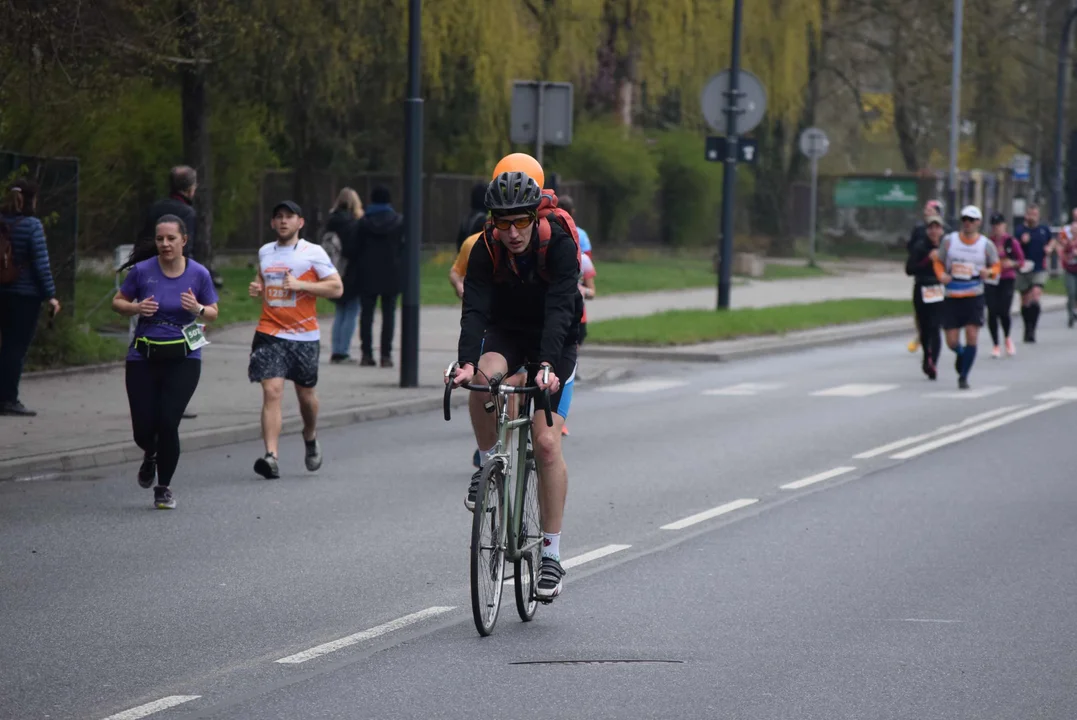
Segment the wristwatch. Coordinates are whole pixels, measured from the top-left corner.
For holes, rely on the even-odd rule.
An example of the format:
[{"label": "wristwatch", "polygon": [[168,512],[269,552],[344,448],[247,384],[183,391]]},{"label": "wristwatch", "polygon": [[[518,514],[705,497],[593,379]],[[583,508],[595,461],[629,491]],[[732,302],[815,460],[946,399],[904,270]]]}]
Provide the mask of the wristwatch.
[{"label": "wristwatch", "polygon": [[203,317],[204,315],[205,310],[205,306],[200,304],[199,309],[199,310],[197,314],[199,317]]}]

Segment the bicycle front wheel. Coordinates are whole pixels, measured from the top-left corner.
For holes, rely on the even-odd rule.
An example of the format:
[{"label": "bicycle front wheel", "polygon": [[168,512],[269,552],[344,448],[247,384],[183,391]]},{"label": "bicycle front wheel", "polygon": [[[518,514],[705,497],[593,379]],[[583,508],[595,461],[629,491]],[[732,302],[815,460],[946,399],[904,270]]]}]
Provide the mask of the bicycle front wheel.
[{"label": "bicycle front wheel", "polygon": [[470,566],[471,598],[474,622],[480,635],[487,636],[491,634],[497,621],[504,583],[504,524],[502,494],[504,490],[504,475],[500,462],[490,462],[483,471],[473,514]]},{"label": "bicycle front wheel", "polygon": [[522,621],[527,622],[533,619],[538,603],[535,592],[540,564],[542,531],[539,510],[536,464],[533,455],[529,450],[524,469],[523,478],[524,483],[523,504],[520,510],[520,528],[517,534],[519,548],[538,541],[536,545],[519,560],[515,561],[514,570],[514,586],[517,611]]}]

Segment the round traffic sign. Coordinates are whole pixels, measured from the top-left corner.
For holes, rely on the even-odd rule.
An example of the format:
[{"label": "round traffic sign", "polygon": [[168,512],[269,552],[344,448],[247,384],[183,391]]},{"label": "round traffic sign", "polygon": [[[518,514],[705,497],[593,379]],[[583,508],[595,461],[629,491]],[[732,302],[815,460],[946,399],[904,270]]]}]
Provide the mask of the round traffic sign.
[{"label": "round traffic sign", "polygon": [[[736,129],[738,134],[749,132],[760,124],[766,109],[766,92],[760,80],[750,72],[741,70],[738,75],[738,93],[740,93],[737,104],[739,111],[736,121]],[[703,89],[701,96],[702,111],[707,124],[716,132],[723,135],[728,134],[727,121],[728,95],[731,73],[728,69],[711,77]]]},{"label": "round traffic sign", "polygon": [[827,154],[829,147],[829,139],[824,131],[815,127],[811,127],[804,130],[799,137],[799,148],[802,153],[809,158],[817,159],[821,158]]}]

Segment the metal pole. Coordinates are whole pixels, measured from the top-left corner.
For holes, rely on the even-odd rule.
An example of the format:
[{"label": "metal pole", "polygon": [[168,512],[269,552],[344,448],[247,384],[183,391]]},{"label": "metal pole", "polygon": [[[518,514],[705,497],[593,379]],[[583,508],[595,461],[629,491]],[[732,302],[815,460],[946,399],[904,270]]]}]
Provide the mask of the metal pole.
[{"label": "metal pole", "polygon": [[1077,15],[1077,9],[1071,9],[1067,16],[1060,41],[1056,85],[1056,107],[1054,152],[1055,166],[1055,175],[1052,189],[1050,225],[1060,221],[1065,166],[1064,149],[1065,115],[1068,72],[1069,67],[1068,56],[1070,37],[1073,23]]},{"label": "metal pole", "polygon": [[817,182],[818,160],[814,155],[811,159],[811,180],[810,203],[810,242],[809,265],[815,267],[816,245],[817,211]]},{"label": "metal pole", "polygon": [[953,45],[951,107],[950,149],[948,187],[948,216],[951,227],[957,228],[957,168],[959,148],[959,136],[962,48],[963,36],[962,26],[963,18],[963,0],[954,0]]},{"label": "metal pole", "polygon": [[419,383],[420,255],[421,242],[422,188],[423,101],[420,95],[421,48],[421,0],[409,0],[409,34],[405,140],[404,195],[404,210],[406,253],[402,314],[400,387],[417,387]]},{"label": "metal pole", "polygon": [[541,79],[537,83],[536,122],[536,159],[540,165],[543,163],[544,139],[544,92],[545,80]]},{"label": "metal pole", "polygon": [[738,83],[740,68],[740,53],[742,18],[742,0],[735,0],[732,33],[731,68],[727,108],[727,131],[726,154],[723,181],[723,189],[719,278],[718,283],[718,309],[728,309],[730,305],[730,296],[732,272],[734,203],[736,174],[736,163],[739,149],[736,123],[739,112],[739,92]]}]

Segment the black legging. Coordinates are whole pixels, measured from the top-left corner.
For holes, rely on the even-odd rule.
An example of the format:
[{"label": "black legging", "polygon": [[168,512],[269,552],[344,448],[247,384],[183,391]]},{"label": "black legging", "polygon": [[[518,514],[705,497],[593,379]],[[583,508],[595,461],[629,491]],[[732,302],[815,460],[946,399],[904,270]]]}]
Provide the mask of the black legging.
[{"label": "black legging", "polygon": [[181,360],[163,361],[127,361],[126,366],[126,384],[135,443],[147,454],[156,454],[158,484],[165,487],[169,485],[177,467],[180,454],[179,425],[182,415],[195,391],[200,377],[201,359],[186,358]]},{"label": "black legging", "polygon": [[921,294],[921,288],[918,284],[914,289],[913,301],[924,362],[930,360],[932,364],[936,366],[941,350],[941,311],[942,303],[924,303]]},{"label": "black legging", "polygon": [[1011,310],[1015,287],[1015,279],[1000,279],[998,286],[986,285],[985,287],[988,316],[988,327],[994,346],[999,346],[998,324],[1001,324],[1004,337],[1009,339],[1011,327]]},{"label": "black legging", "polygon": [[362,294],[360,304],[360,331],[361,351],[364,356],[373,356],[373,347],[372,330],[375,308],[380,297],[382,315],[380,353],[381,358],[389,358],[392,354],[392,344],[395,327],[395,309],[398,295],[394,293],[376,295]]}]

